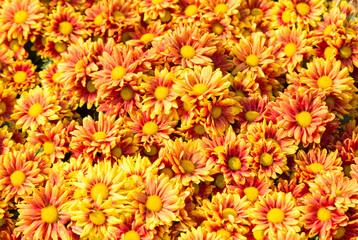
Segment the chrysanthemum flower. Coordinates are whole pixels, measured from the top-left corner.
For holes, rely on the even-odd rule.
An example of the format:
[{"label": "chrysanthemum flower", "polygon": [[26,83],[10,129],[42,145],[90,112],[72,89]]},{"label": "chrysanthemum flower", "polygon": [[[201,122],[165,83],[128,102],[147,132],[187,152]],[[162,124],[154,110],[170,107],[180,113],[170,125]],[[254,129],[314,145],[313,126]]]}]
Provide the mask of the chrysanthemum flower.
[{"label": "chrysanthemum flower", "polygon": [[153,20],[157,19],[158,17],[163,18],[165,17],[166,11],[173,12],[171,11],[175,12],[179,9],[177,4],[178,0],[153,0],[155,1],[148,0],[144,0],[139,3],[139,13],[143,13],[144,14],[143,19],[144,21]]},{"label": "chrysanthemum flower", "polygon": [[7,78],[5,80],[6,85],[20,92],[23,92],[30,89],[34,88],[35,85],[39,83],[39,81],[38,76],[36,70],[36,66],[29,60],[24,61],[19,60],[21,61],[15,61],[13,65],[8,68]]},{"label": "chrysanthemum flower", "polygon": [[61,239],[68,240],[72,239],[72,231],[65,226],[70,219],[70,216],[68,212],[68,201],[70,200],[66,190],[62,185],[52,186],[47,180],[45,187],[41,187],[38,189],[34,189],[33,195],[26,197],[24,201],[20,204],[18,204],[19,218],[15,231],[23,234],[23,237],[36,240],[45,239],[45,240],[61,238]]},{"label": "chrysanthemum flower", "polygon": [[184,201],[187,195],[187,192],[181,192],[177,185],[162,173],[160,176],[155,175],[146,177],[146,180],[143,191],[131,193],[128,199],[131,205],[130,209],[135,210],[135,217],[137,221],[146,223],[147,229],[153,229],[158,226],[163,225],[171,225],[178,217],[179,211],[185,207]]},{"label": "chrysanthemum flower", "polygon": [[17,102],[14,108],[14,113],[10,116],[16,122],[16,126],[23,129],[29,129],[35,130],[38,126],[42,126],[50,121],[59,119],[57,113],[61,108],[59,105],[57,97],[49,94],[51,93],[39,87],[34,88],[36,89],[32,89],[28,92],[24,92]]},{"label": "chrysanthemum flower", "polygon": [[0,128],[0,155],[3,155],[13,149],[12,147],[15,145],[15,141],[12,139],[14,134],[13,133],[12,129],[11,129],[6,126],[4,126]]},{"label": "chrysanthemum flower", "polygon": [[203,0],[202,3],[204,7],[203,9],[204,13],[203,17],[206,18],[212,18],[216,16],[221,17],[229,17],[234,15],[238,13],[238,8],[240,7],[241,1],[229,0]]},{"label": "chrysanthemum flower", "polygon": [[152,240],[154,236],[153,235],[154,231],[147,230],[145,223],[140,223],[133,218],[133,216],[131,216],[126,218],[124,222],[118,225],[117,226],[118,229],[116,233],[116,239],[125,240],[140,240],[138,239],[145,240]]},{"label": "chrysanthemum flower", "polygon": [[159,50],[161,55],[168,61],[169,61],[184,68],[188,67],[192,68],[196,65],[204,66],[208,65],[212,65],[212,61],[210,57],[215,53],[217,49],[216,46],[219,42],[215,35],[204,30],[194,25],[193,26],[180,24],[175,30],[164,35],[164,41],[157,41],[153,42],[153,47]]},{"label": "chrysanthemum flower", "polygon": [[199,0],[180,0],[178,3],[180,9],[178,13],[176,13],[176,21],[182,23],[191,23],[200,25],[201,24],[200,20],[203,14],[203,9],[204,7]]},{"label": "chrysanthemum flower", "polygon": [[250,217],[252,218],[252,222],[255,226],[252,232],[258,231],[262,231],[264,236],[266,236],[270,239],[277,237],[277,232],[287,231],[298,232],[301,230],[299,226],[299,222],[300,212],[296,200],[291,193],[275,192],[263,196],[259,196],[259,200],[255,202],[254,207],[250,213]]},{"label": "chrysanthemum flower", "polygon": [[2,82],[0,82],[0,123],[8,122],[10,119],[11,114],[13,113],[14,107],[16,100],[16,92],[12,89],[10,89],[5,86],[7,85]]},{"label": "chrysanthemum flower", "polygon": [[20,44],[24,44],[27,40],[34,41],[37,35],[39,34],[45,14],[44,15],[45,10],[41,5],[40,1],[36,0],[15,0],[13,1],[9,0],[4,0],[0,9],[0,32],[4,31],[6,33],[8,41],[10,41],[13,39],[17,39]]},{"label": "chrysanthemum flower", "polygon": [[258,89],[259,85],[255,81],[255,76],[252,75],[254,74],[243,74],[240,72],[235,75],[235,76],[230,78],[231,85],[229,89],[235,93],[235,98],[239,99],[247,97],[251,97],[259,94]]},{"label": "chrysanthemum flower", "polygon": [[325,10],[325,5],[324,7],[325,1],[323,0],[292,0],[293,6],[296,12],[296,19],[297,23],[307,27],[309,25],[313,27],[316,27],[318,22],[321,20],[321,17]]},{"label": "chrysanthemum flower", "polygon": [[9,66],[13,65],[14,61],[13,59],[14,55],[13,51],[9,51],[9,46],[5,45],[2,44],[0,47],[0,75],[1,77],[5,77]]},{"label": "chrysanthemum flower", "polygon": [[278,2],[274,2],[274,6],[272,7],[271,12],[270,21],[273,28],[285,27],[289,27],[294,26],[292,25],[296,23],[296,12],[294,8],[293,3],[292,1],[280,0],[276,1]]},{"label": "chrysanthemum flower", "polygon": [[341,38],[343,39],[338,39],[331,44],[330,49],[331,47],[333,52],[335,48],[338,51],[336,56],[335,57],[342,62],[342,66],[348,68],[349,72],[353,72],[354,68],[358,66],[358,39],[356,38],[351,39],[349,38]]},{"label": "chrysanthemum flower", "polygon": [[54,93],[59,96],[61,95],[61,92],[64,87],[63,83],[59,81],[60,79],[59,77],[61,74],[58,69],[58,64],[53,63],[48,65],[47,65],[45,69],[40,72],[39,73],[40,78],[41,80],[41,84],[46,88],[51,88]]},{"label": "chrysanthemum flower", "polygon": [[150,22],[146,27],[140,26],[142,25],[136,26],[135,26],[134,30],[134,34],[130,40],[126,41],[126,45],[129,45],[137,47],[142,47],[146,49],[151,48],[151,42],[157,40],[162,39],[164,33],[164,29],[165,27],[159,20],[158,21]]},{"label": "chrysanthemum flower", "polygon": [[108,31],[107,26],[108,22],[105,17],[104,19],[105,14],[103,12],[105,8],[105,4],[104,1],[101,1],[93,3],[91,7],[86,9],[84,16],[85,14],[84,20],[86,24],[88,30],[91,36],[100,38],[106,36]]}]

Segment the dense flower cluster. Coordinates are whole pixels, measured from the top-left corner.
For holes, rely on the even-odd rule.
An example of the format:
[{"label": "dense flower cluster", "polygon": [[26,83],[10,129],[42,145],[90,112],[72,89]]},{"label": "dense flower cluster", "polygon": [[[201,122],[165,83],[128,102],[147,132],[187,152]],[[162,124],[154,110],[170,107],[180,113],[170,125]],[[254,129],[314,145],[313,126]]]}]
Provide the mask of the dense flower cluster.
[{"label": "dense flower cluster", "polygon": [[355,6],[345,1],[307,0],[150,0],[0,0],[0,240],[51,240],[171,240],[259,240],[358,239],[358,84],[358,23]]}]

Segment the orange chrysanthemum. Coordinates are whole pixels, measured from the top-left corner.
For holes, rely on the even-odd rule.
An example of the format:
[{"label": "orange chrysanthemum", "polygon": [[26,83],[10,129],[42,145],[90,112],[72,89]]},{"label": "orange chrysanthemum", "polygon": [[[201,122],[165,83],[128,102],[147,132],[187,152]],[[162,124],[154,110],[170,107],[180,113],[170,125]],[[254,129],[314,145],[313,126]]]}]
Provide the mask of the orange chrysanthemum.
[{"label": "orange chrysanthemum", "polygon": [[34,88],[34,86],[40,82],[38,78],[38,75],[36,71],[36,66],[29,60],[23,61],[25,60],[21,60],[19,61],[15,61],[13,65],[9,66],[7,75],[7,79],[5,79],[5,84],[6,82],[7,87],[10,87],[20,92],[21,92]]}]

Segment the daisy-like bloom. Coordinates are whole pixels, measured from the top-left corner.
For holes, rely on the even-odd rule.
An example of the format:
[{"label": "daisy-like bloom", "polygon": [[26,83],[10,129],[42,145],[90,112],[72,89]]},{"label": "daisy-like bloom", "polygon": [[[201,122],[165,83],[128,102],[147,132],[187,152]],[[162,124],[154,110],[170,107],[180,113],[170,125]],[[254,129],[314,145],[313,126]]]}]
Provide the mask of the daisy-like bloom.
[{"label": "daisy-like bloom", "polygon": [[155,115],[163,114],[170,114],[174,109],[178,108],[176,100],[178,96],[174,91],[173,86],[176,78],[176,74],[172,71],[168,71],[166,68],[160,71],[158,68],[155,68],[155,77],[146,77],[144,81],[141,85],[141,87],[146,93],[145,97],[142,102],[143,104],[142,111],[151,111],[151,118],[154,118]]},{"label": "daisy-like bloom", "polygon": [[20,214],[18,218],[18,227],[14,230],[23,234],[23,237],[36,240],[44,239],[46,240],[59,238],[68,240],[72,239],[72,231],[65,226],[71,218],[68,212],[68,201],[70,200],[67,191],[61,185],[53,186],[47,181],[45,187],[42,187],[35,189],[33,195],[26,197],[24,201],[20,204],[18,204],[18,210]]},{"label": "daisy-like bloom", "polygon": [[271,8],[270,13],[271,11],[270,20],[271,24],[274,29],[281,27],[285,27],[288,26],[289,27],[294,25],[296,21],[296,11],[294,10],[293,1],[279,0],[278,2],[274,2],[274,6]]},{"label": "daisy-like bloom", "polygon": [[283,129],[278,127],[278,126],[271,121],[267,122],[264,118],[264,121],[259,123],[255,123],[248,126],[247,137],[249,141],[253,144],[257,142],[261,139],[266,139],[266,141],[270,141],[279,145],[281,149],[282,152],[286,155],[295,154],[298,147],[297,145],[294,145],[294,140],[290,138],[284,137],[283,138],[282,133]]},{"label": "daisy-like bloom", "polygon": [[163,57],[168,61],[183,68],[187,67],[192,68],[196,65],[204,66],[213,64],[211,57],[217,50],[216,46],[219,42],[217,37],[213,34],[206,31],[194,25],[192,26],[187,24],[185,25],[180,24],[174,31],[171,31],[164,35],[164,41],[156,41],[152,43],[154,48],[158,49]]},{"label": "daisy-like bloom", "polygon": [[91,7],[86,9],[85,11],[85,15],[84,20],[86,24],[88,30],[91,36],[96,37],[103,37],[107,35],[107,30],[109,29],[105,26],[109,23],[105,20],[103,12],[105,8],[104,3],[104,1],[100,1],[98,2],[93,3]]},{"label": "daisy-like bloom", "polygon": [[177,4],[178,0],[144,0],[139,3],[139,13],[143,13],[144,15],[143,17],[143,21],[154,20],[158,18],[159,17],[163,19],[165,16],[167,11],[168,12],[176,12],[179,10],[179,6]]},{"label": "daisy-like bloom", "polygon": [[57,41],[55,43],[55,40],[46,39],[45,43],[45,47],[42,54],[45,57],[50,59],[54,59],[52,60],[57,63],[58,62],[62,59],[60,54],[66,52],[70,44],[69,42]]},{"label": "daisy-like bloom", "polygon": [[200,25],[201,24],[200,20],[203,14],[203,9],[204,7],[199,0],[180,0],[178,3],[180,9],[178,13],[176,13],[176,20],[177,22],[186,23],[191,23]]},{"label": "daisy-like bloom", "polygon": [[281,93],[273,107],[273,111],[277,113],[277,126],[284,129],[283,134],[284,137],[294,137],[295,141],[295,144],[302,143],[305,147],[310,143],[320,143],[320,136],[325,130],[325,125],[334,119],[335,115],[328,112],[328,108],[322,100],[324,94],[317,91],[305,90],[302,93],[294,90],[296,88],[290,88],[285,93]]},{"label": "daisy-like bloom", "polygon": [[304,224],[304,228],[308,230],[308,237],[311,238],[318,234],[320,239],[332,239],[334,233],[336,233],[337,228],[341,225],[343,226],[347,224],[348,217],[346,215],[344,210],[340,208],[335,206],[335,197],[331,195],[322,196],[319,194],[307,194],[302,200],[302,205],[300,209],[302,213],[300,221]]},{"label": "daisy-like bloom", "polygon": [[61,108],[59,105],[58,99],[48,91],[43,89],[39,87],[36,87],[28,92],[24,92],[18,100],[14,108],[14,113],[10,116],[16,122],[16,126],[25,130],[30,128],[31,130],[35,130],[39,126],[43,126],[50,121],[59,119],[57,113]]},{"label": "daisy-like bloom", "polygon": [[45,37],[56,42],[59,41],[77,43],[80,38],[88,34],[84,26],[85,22],[84,21],[84,16],[79,13],[81,12],[76,12],[74,8],[71,5],[67,4],[66,5],[58,4],[55,9],[53,9],[51,14],[49,14],[49,20],[47,23],[46,30],[44,34]]},{"label": "daisy-like bloom", "polygon": [[303,56],[310,52],[313,48],[308,44],[310,44],[307,39],[307,32],[300,27],[296,28],[296,27],[291,28],[287,27],[280,27],[277,31],[275,35],[277,39],[277,43],[281,43],[281,49],[277,54],[277,58],[283,61],[282,66],[283,68],[287,68],[288,72],[290,72],[297,68],[303,59]]},{"label": "daisy-like bloom", "polygon": [[219,226],[223,226],[230,231],[237,231],[240,233],[244,234],[248,232],[249,221],[248,220],[248,209],[250,206],[250,202],[246,200],[246,197],[240,197],[240,195],[235,193],[217,193],[212,197],[211,202],[208,198],[204,200],[202,205],[199,210],[205,217],[208,223],[203,223],[204,225],[213,222],[219,225]]},{"label": "daisy-like bloom", "polygon": [[276,61],[275,57],[272,53],[273,47],[266,38],[266,36],[262,33],[252,33],[248,38],[242,37],[233,47],[232,53],[234,57],[234,63],[237,65],[233,71],[235,73],[240,72],[244,73],[251,72],[260,76],[264,77],[271,71],[275,71],[272,69],[280,69]]},{"label": "daisy-like bloom", "polygon": [[251,144],[247,141],[242,138],[236,137],[234,140],[226,144],[223,148],[218,154],[218,160],[214,168],[219,172],[223,174],[226,184],[234,183],[237,184],[243,184],[246,178],[253,175],[251,168],[252,164],[253,164],[253,160],[250,154],[251,148]]},{"label": "daisy-like bloom", "polygon": [[321,21],[322,16],[325,11],[325,5],[324,7],[325,1],[323,0],[292,0],[293,5],[294,9],[296,12],[296,20],[298,24],[302,24],[306,27],[310,26],[315,27],[317,26],[317,22]]},{"label": "daisy-like bloom", "polygon": [[226,47],[228,45],[228,41],[233,38],[232,37],[232,32],[234,28],[235,27],[231,24],[231,20],[228,18],[224,18],[214,17],[214,18],[206,20],[200,27],[204,28],[209,29],[209,31],[215,34],[219,37],[220,37],[223,42],[222,46]]},{"label": "daisy-like bloom", "polygon": [[347,38],[342,38],[344,39],[338,39],[331,44],[332,46],[331,48],[338,50],[338,55],[337,53],[336,58],[342,62],[342,66],[348,68],[349,72],[353,72],[354,68],[358,66],[358,39],[356,38],[351,39]]},{"label": "daisy-like bloom", "polygon": [[259,200],[255,202],[254,207],[250,212],[250,216],[254,225],[253,232],[258,231],[262,231],[264,236],[268,236],[269,239],[276,237],[278,232],[287,231],[298,232],[301,230],[299,226],[299,221],[300,213],[299,208],[296,200],[291,193],[275,192],[270,193],[263,196],[259,196]]},{"label": "daisy-like bloom", "polygon": [[23,92],[29,89],[35,88],[33,87],[40,82],[36,72],[36,66],[30,61],[32,60],[17,60],[19,61],[15,61],[13,65],[8,68],[7,78],[5,81],[6,85],[20,92]]},{"label": "daisy-like bloom", "polygon": [[234,15],[238,13],[238,9],[241,5],[241,1],[229,0],[203,0],[202,3],[204,7],[203,9],[204,13],[203,17],[206,18],[212,18],[216,16],[223,18],[224,17],[229,17]]},{"label": "daisy-like bloom", "polygon": [[120,134],[120,128],[124,122],[123,118],[116,119],[115,120],[116,116],[108,116],[103,114],[103,112],[99,112],[98,121],[94,121],[94,119],[90,116],[84,118],[82,126],[75,126],[76,130],[71,132],[72,138],[69,146],[72,153],[76,156],[78,156],[82,153],[94,160],[97,154],[101,154],[107,156],[111,156],[111,151],[115,146],[115,140]]},{"label": "daisy-like bloom", "polygon": [[26,1],[18,0],[7,0],[2,2],[2,6],[0,9],[0,32],[6,32],[7,38],[9,42],[13,39],[17,39],[20,44],[25,44],[27,40],[34,41],[37,35],[39,34],[45,14],[44,15],[45,10],[41,5],[40,1],[36,0],[24,0]]},{"label": "daisy-like bloom", "polygon": [[153,235],[154,232],[152,231],[147,230],[145,223],[140,223],[133,218],[133,216],[131,216],[126,218],[124,222],[118,225],[117,226],[118,229],[116,233],[116,239],[125,240],[152,240],[154,236]]},{"label": "daisy-like bloom", "polygon": [[158,160],[164,166],[160,166],[161,171],[167,173],[168,176],[176,178],[179,181],[185,186],[187,186],[191,183],[195,183],[198,184],[202,181],[212,181],[212,170],[214,163],[206,158],[204,155],[203,143],[199,140],[190,140],[186,142],[183,142],[182,138],[176,138],[175,141],[171,140],[165,141],[165,146],[160,150]]},{"label": "daisy-like bloom", "polygon": [[259,86],[255,81],[255,76],[252,74],[243,74],[240,72],[235,75],[235,76],[230,78],[231,85],[229,89],[235,93],[235,97],[239,100],[242,98],[248,97],[252,97],[253,95],[257,95],[259,94],[258,90]]},{"label": "daisy-like bloom", "polygon": [[174,132],[174,126],[176,125],[176,121],[173,121],[173,117],[169,115],[157,115],[151,120],[149,111],[143,112],[137,111],[130,115],[130,119],[125,123],[128,128],[132,130],[134,134],[134,138],[139,140],[139,141],[144,147],[148,151],[150,151],[150,146],[155,143],[155,144],[162,145],[164,140],[168,140],[170,135]]},{"label": "daisy-like bloom", "polygon": [[178,186],[165,175],[161,174],[160,176],[155,175],[147,176],[143,191],[137,192],[129,193],[129,203],[131,204],[130,209],[135,210],[135,218],[139,223],[144,222],[146,225],[147,229],[153,229],[158,226],[163,225],[171,225],[174,221],[178,220],[179,211],[185,208],[184,200],[189,193],[180,190]]},{"label": "daisy-like bloom", "polygon": [[338,150],[343,162],[346,164],[350,164],[354,162],[355,158],[357,158],[358,156],[358,134],[355,132],[354,131],[352,135],[350,138],[346,138],[342,144],[339,140],[336,144],[336,147]]},{"label": "daisy-like bloom", "polygon": [[53,63],[48,65],[47,65],[45,69],[38,73],[41,80],[41,84],[46,88],[51,88],[54,93],[59,96],[61,95],[61,92],[64,87],[63,83],[59,81],[60,79],[59,77],[62,73],[58,71],[58,64]]},{"label": "daisy-like bloom", "polygon": [[163,33],[164,35],[164,29],[165,27],[159,20],[154,22],[150,22],[146,27],[140,26],[142,25],[136,26],[135,25],[134,33],[131,40],[126,41],[126,45],[132,45],[130,46],[149,48],[151,47],[151,42],[157,40],[162,39]]},{"label": "daisy-like bloom", "polygon": [[2,82],[0,82],[0,124],[7,122],[10,120],[10,117],[13,112],[15,103],[16,103],[16,93],[13,89],[9,88]]},{"label": "daisy-like bloom", "polygon": [[338,157],[338,151],[332,152],[328,152],[327,149],[322,149],[317,148],[315,149],[310,149],[307,154],[301,149],[297,154],[297,159],[295,159],[296,165],[295,169],[301,180],[308,181],[314,179],[317,174],[321,174],[327,171],[338,172],[342,171],[341,163],[341,158]]}]

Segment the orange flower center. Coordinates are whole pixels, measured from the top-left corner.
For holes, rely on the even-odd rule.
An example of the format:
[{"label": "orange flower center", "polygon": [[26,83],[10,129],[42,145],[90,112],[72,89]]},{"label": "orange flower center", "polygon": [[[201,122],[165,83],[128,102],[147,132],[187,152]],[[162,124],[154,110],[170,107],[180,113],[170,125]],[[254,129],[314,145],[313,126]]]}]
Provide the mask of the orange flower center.
[{"label": "orange flower center", "polygon": [[102,14],[99,14],[95,17],[94,22],[96,26],[101,26],[103,21],[103,17]]},{"label": "orange flower center", "polygon": [[28,112],[31,117],[36,118],[39,114],[43,113],[43,108],[41,104],[40,103],[36,103],[34,104],[30,107],[30,108]]},{"label": "orange flower center", "polygon": [[107,199],[109,195],[109,190],[107,186],[105,184],[101,183],[96,183],[91,189],[91,196],[93,200],[97,200],[100,195],[101,195],[102,199],[103,200]]},{"label": "orange flower center", "polygon": [[332,86],[333,84],[333,80],[328,76],[324,76],[320,77],[317,81],[317,84],[320,88],[325,89]]},{"label": "orange flower center", "polygon": [[194,48],[193,47],[189,45],[186,45],[182,47],[181,46],[180,53],[182,57],[188,59],[192,59],[194,56],[196,52]]},{"label": "orange flower center", "polygon": [[22,83],[26,80],[28,76],[26,72],[24,71],[17,71],[14,75],[14,81],[17,83]]},{"label": "orange flower center", "polygon": [[200,135],[204,134],[205,132],[205,130],[203,126],[199,124],[198,124],[196,125],[195,125],[193,129],[194,129],[194,132]]},{"label": "orange flower center", "polygon": [[185,10],[184,12],[186,16],[191,16],[197,13],[198,9],[196,5],[192,4],[190,5],[188,5]]},{"label": "orange flower center", "polygon": [[297,4],[296,7],[297,12],[302,16],[305,16],[310,13],[310,7],[307,3],[303,2],[301,2]]},{"label": "orange flower center", "polygon": [[286,45],[284,49],[284,51],[287,57],[291,57],[296,53],[297,49],[297,45],[294,43],[290,43],[286,44]]},{"label": "orange flower center", "polygon": [[310,113],[306,111],[301,111],[300,113],[296,114],[295,118],[298,125],[302,127],[303,128],[307,127],[311,124],[312,120],[312,116],[311,113]]},{"label": "orange flower center", "polygon": [[224,26],[221,24],[217,22],[218,23],[214,23],[212,27],[212,31],[216,34],[219,35],[223,33],[224,31]]},{"label": "orange flower center", "polygon": [[152,196],[148,196],[145,205],[146,207],[149,211],[158,212],[162,210],[163,205],[162,201],[160,197],[156,195],[150,195]]},{"label": "orange flower center", "polygon": [[183,167],[184,171],[186,174],[190,174],[194,172],[195,170],[195,165],[193,164],[194,163],[188,160],[181,160],[180,165],[181,166]]},{"label": "orange flower center", "polygon": [[147,134],[145,135],[150,135],[150,136],[154,135],[159,131],[159,127],[158,126],[155,122],[151,121],[149,121],[145,123],[142,129],[143,133]]},{"label": "orange flower center", "polygon": [[215,186],[216,186],[221,189],[223,189],[226,185],[226,183],[225,183],[223,174],[218,174],[215,179]]},{"label": "orange flower center", "polygon": [[350,46],[343,46],[340,50],[340,57],[346,59],[350,58],[352,54],[352,50]]},{"label": "orange flower center", "polygon": [[93,141],[97,141],[102,140],[106,138],[106,133],[102,131],[99,131],[95,133],[92,135],[92,138],[95,140]]},{"label": "orange flower center", "polygon": [[154,95],[157,100],[162,100],[166,98],[169,94],[169,88],[164,86],[158,86],[155,90]]},{"label": "orange flower center", "polygon": [[134,95],[134,94],[133,90],[129,87],[124,87],[120,92],[120,96],[121,96],[123,100],[128,101],[132,99]]},{"label": "orange flower center", "polygon": [[174,173],[172,169],[167,167],[164,168],[159,171],[160,174],[162,174],[162,173],[166,175],[170,178],[174,177]]},{"label": "orange flower center", "polygon": [[21,47],[17,40],[15,39],[11,41],[10,44],[10,49],[15,52],[17,52],[20,48]]},{"label": "orange flower center", "polygon": [[285,215],[283,211],[284,210],[282,210],[278,208],[274,208],[270,210],[267,214],[267,220],[272,223],[282,223],[284,220]]},{"label": "orange flower center", "polygon": [[10,180],[12,185],[16,187],[21,185],[25,182],[26,178],[26,175],[24,174],[25,173],[19,170],[17,170],[13,172],[10,176]]},{"label": "orange flower center", "polygon": [[25,23],[28,17],[28,13],[24,10],[21,10],[17,11],[14,15],[14,22],[20,24],[21,24]]},{"label": "orange flower center", "polygon": [[255,187],[246,187],[244,190],[245,195],[246,195],[248,200],[253,202],[257,200],[259,194],[259,190]]},{"label": "orange flower center", "polygon": [[332,216],[331,211],[324,207],[322,207],[318,210],[317,214],[317,218],[321,221],[324,222],[330,220]]},{"label": "orange flower center", "polygon": [[223,4],[217,4],[214,9],[215,14],[216,13],[220,13],[218,12],[222,13],[226,13],[228,11],[228,7],[227,5],[222,3]]},{"label": "orange flower center", "polygon": [[106,216],[105,215],[102,211],[98,210],[95,210],[95,211],[89,214],[89,218],[92,223],[98,226],[104,224],[106,220]]},{"label": "orange flower center", "polygon": [[234,218],[238,215],[236,211],[232,208],[226,208],[222,211],[222,215],[224,219]]},{"label": "orange flower center", "polygon": [[289,10],[285,10],[282,14],[282,17],[281,18],[284,23],[290,23],[291,21],[291,12]]},{"label": "orange flower center", "polygon": [[315,174],[324,169],[324,166],[320,163],[313,163],[309,165],[309,167],[312,171],[314,174],[315,172]]},{"label": "orange flower center", "polygon": [[324,51],[324,54],[325,58],[329,58],[337,56],[336,55],[336,49],[332,47],[326,47]]},{"label": "orange flower center", "polygon": [[123,78],[126,74],[126,68],[122,66],[118,66],[116,67],[112,70],[111,75],[113,80],[119,80]]},{"label": "orange flower center", "polygon": [[49,205],[41,209],[41,218],[44,222],[49,223],[49,224],[54,223],[58,221],[58,209],[55,207],[51,205]]},{"label": "orange flower center", "polygon": [[255,54],[251,54],[247,56],[245,61],[247,65],[252,66],[250,67],[254,67],[258,65],[259,64],[259,60],[258,56],[255,55]]},{"label": "orange flower center", "polygon": [[255,119],[260,115],[257,111],[249,111],[245,113],[245,118],[248,122],[252,122],[256,120]]},{"label": "orange flower center", "polygon": [[158,147],[154,145],[153,145],[149,147],[151,148],[150,149],[148,152],[145,148],[144,151],[145,155],[150,156],[154,156],[158,154]]},{"label": "orange flower center", "polygon": [[124,240],[139,240],[141,239],[139,234],[135,231],[133,230],[131,230],[127,232],[124,235]]},{"label": "orange flower center", "polygon": [[5,113],[7,108],[6,103],[2,102],[0,102],[0,114],[4,114]]},{"label": "orange flower center", "polygon": [[214,119],[216,119],[220,117],[222,113],[222,108],[218,107],[219,106],[214,106],[211,111],[211,114]]},{"label": "orange flower center", "polygon": [[86,84],[86,88],[89,93],[93,93],[96,92],[97,89],[96,88],[93,82],[94,81],[87,81]]},{"label": "orange flower center", "polygon": [[231,157],[228,161],[228,165],[231,170],[235,171],[240,170],[242,165],[240,159],[237,157]]},{"label": "orange flower center", "polygon": [[43,144],[43,150],[45,154],[50,155],[55,152],[55,144],[53,142],[47,141]]},{"label": "orange flower center", "polygon": [[116,147],[112,149],[111,153],[114,157],[119,158],[122,156],[122,150],[120,146],[116,146]]},{"label": "orange flower center", "polygon": [[152,42],[152,41],[154,38],[154,34],[150,33],[145,33],[147,34],[142,35],[140,39],[143,43],[147,44],[151,42]]},{"label": "orange flower center", "polygon": [[221,239],[230,239],[231,235],[232,234],[228,231],[222,228],[218,230],[217,233],[217,234],[220,238]]},{"label": "orange flower center", "polygon": [[194,85],[192,91],[194,95],[199,96],[197,95],[202,95],[204,93],[208,90],[208,86],[204,83],[198,83]]},{"label": "orange flower center", "polygon": [[271,154],[267,153],[262,153],[260,157],[260,162],[263,166],[267,167],[272,165],[273,163],[273,156]]},{"label": "orange flower center", "polygon": [[346,230],[344,227],[338,227],[337,231],[336,232],[333,236],[334,239],[341,239],[345,236]]},{"label": "orange flower center", "polygon": [[63,34],[66,35],[68,35],[72,33],[73,31],[73,27],[71,23],[67,21],[63,21],[65,22],[62,22],[59,24],[58,31]]},{"label": "orange flower center", "polygon": [[259,8],[254,8],[250,11],[250,15],[260,18],[262,18],[264,16],[264,12]]},{"label": "orange flower center", "polygon": [[57,42],[57,44],[56,42],[54,46],[55,50],[59,53],[62,53],[66,51],[67,50],[67,46],[66,44],[61,42]]}]

